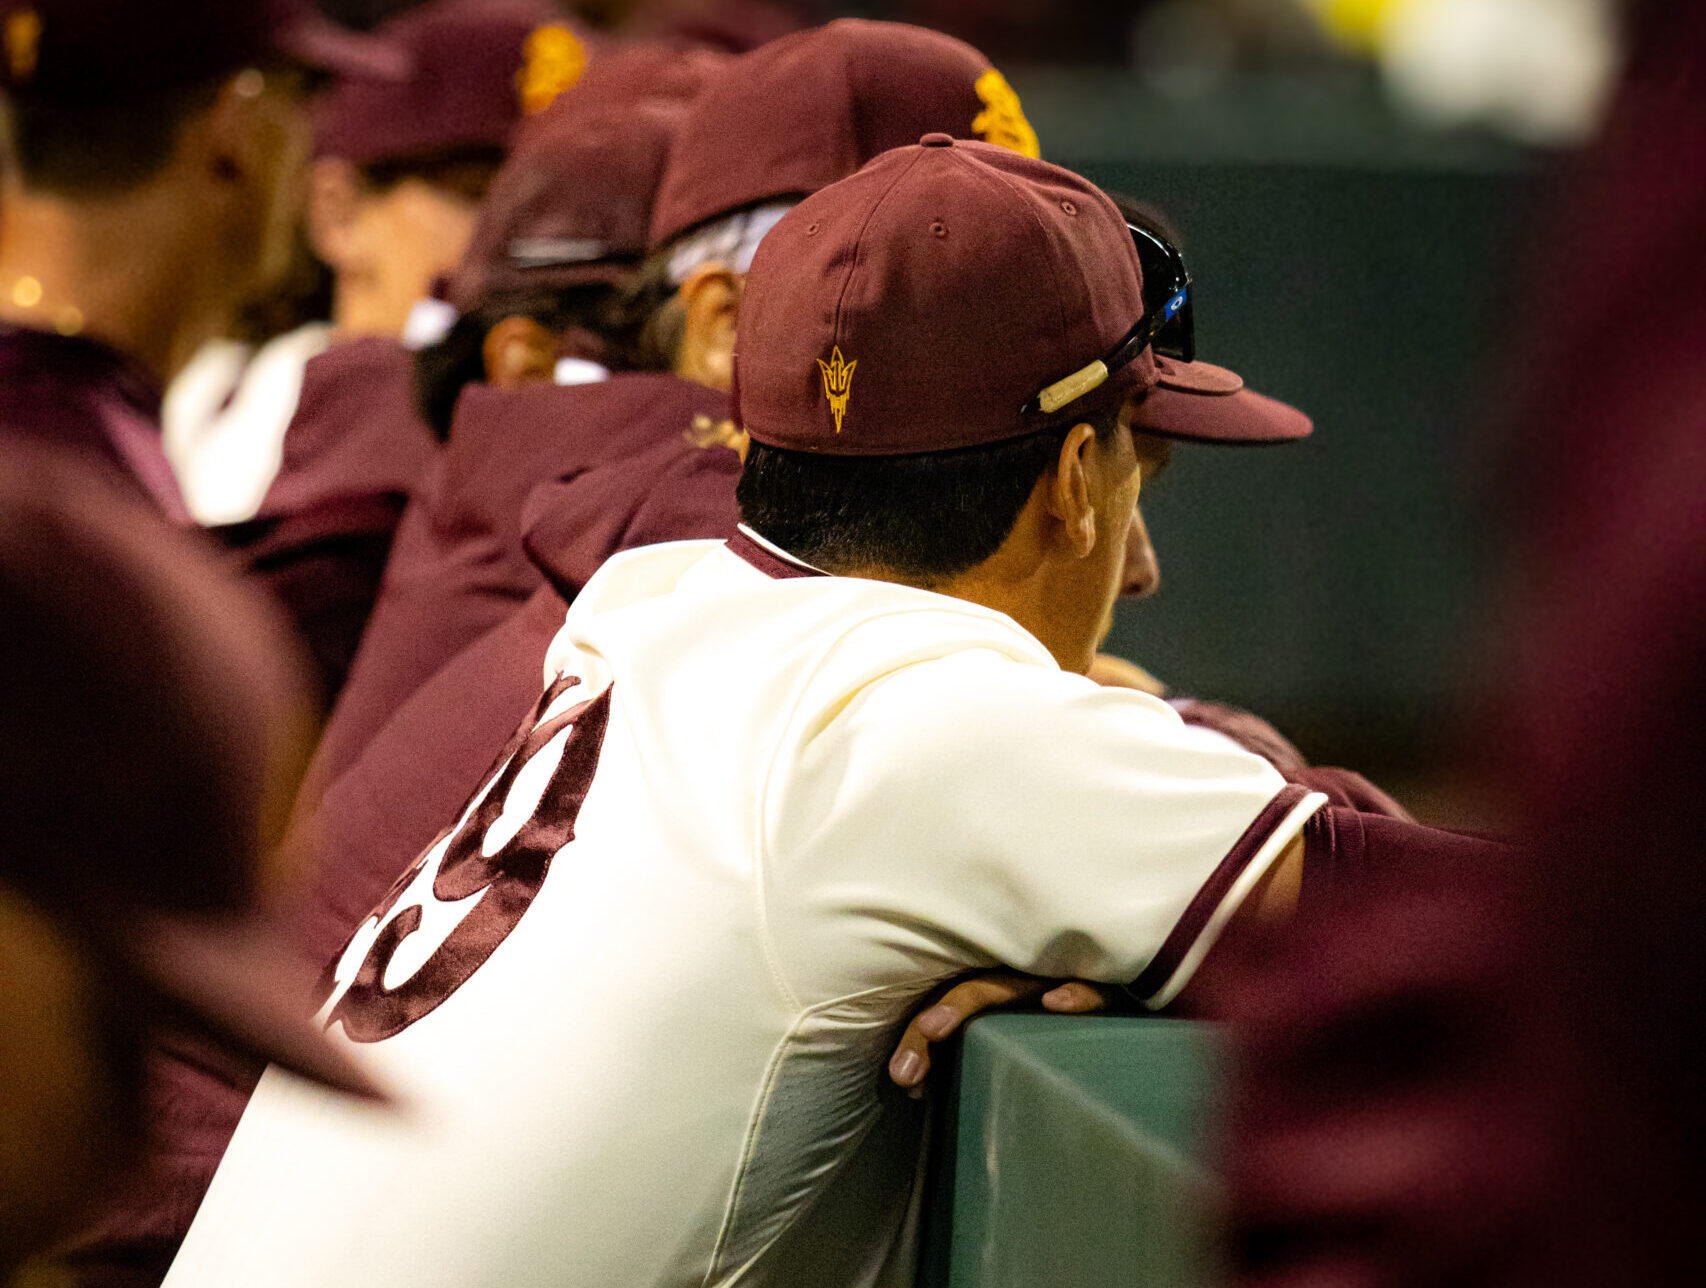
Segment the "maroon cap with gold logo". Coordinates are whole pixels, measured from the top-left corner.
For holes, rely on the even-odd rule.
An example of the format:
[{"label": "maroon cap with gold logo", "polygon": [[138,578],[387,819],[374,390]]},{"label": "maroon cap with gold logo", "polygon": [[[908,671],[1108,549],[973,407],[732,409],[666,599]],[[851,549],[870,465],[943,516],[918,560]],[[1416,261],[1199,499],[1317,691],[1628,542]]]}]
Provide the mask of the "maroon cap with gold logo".
[{"label": "maroon cap with gold logo", "polygon": [[447,286],[446,299],[461,312],[472,312],[492,293],[525,290],[555,291],[587,283],[619,283],[645,258],[652,207],[674,136],[695,83],[725,59],[717,55],[641,46],[600,55],[595,71],[544,111],[526,120],[488,195],[466,255]]},{"label": "maroon cap with gold logo", "polygon": [[197,84],[254,65],[284,60],[335,74],[384,79],[400,74],[404,65],[399,52],[382,39],[358,35],[332,25],[306,0],[0,0],[0,88],[15,96],[82,104],[121,103],[131,98]]},{"label": "maroon cap with gold logo", "polygon": [[1236,374],[1208,364],[1159,358],[1139,340],[1146,314],[1140,258],[1127,223],[1107,195],[1069,171],[1009,150],[938,134],[880,157],[856,175],[805,200],[772,230],[753,261],[738,328],[736,409],[753,440],[773,447],[845,456],[916,454],[995,443],[1072,421],[1120,399],[1137,397],[1134,427],[1169,436],[1216,441],[1280,441],[1305,436],[1312,426],[1300,412],[1247,390]]},{"label": "maroon cap with gold logo", "polygon": [[943,131],[957,138],[986,140],[1034,157],[1039,154],[1037,138],[1008,82],[977,49],[939,33],[903,24],[847,19],[778,39],[730,62],[707,86],[683,124],[654,213],[651,242],[657,248],[717,217],[764,203],[808,195],[850,175],[881,152],[915,143],[924,133]]},{"label": "maroon cap with gold logo", "polygon": [[427,156],[461,148],[505,149],[523,115],[544,110],[585,72],[590,55],[584,36],[569,25],[552,0],[434,0],[383,25],[376,33],[406,53],[406,73],[394,79],[343,78],[316,106],[316,154],[366,164]]}]

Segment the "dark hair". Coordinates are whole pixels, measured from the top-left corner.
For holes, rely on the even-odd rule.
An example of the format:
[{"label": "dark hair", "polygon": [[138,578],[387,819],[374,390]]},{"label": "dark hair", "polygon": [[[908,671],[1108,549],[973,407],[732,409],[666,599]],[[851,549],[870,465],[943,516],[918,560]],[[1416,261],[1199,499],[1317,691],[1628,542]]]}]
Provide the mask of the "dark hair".
[{"label": "dark hair", "polygon": [[670,269],[671,252],[667,249],[648,258],[629,281],[613,297],[610,315],[610,330],[630,356],[636,369],[666,371],[672,368],[685,340],[686,312],[679,300],[679,284],[674,281]]},{"label": "dark hair", "polygon": [[[882,569],[927,588],[976,567],[998,551],[1045,471],[1056,462],[1068,429],[1064,425],[993,445],[918,455],[842,458],[751,444],[737,492],[743,522],[795,557],[831,573]],[[1118,403],[1071,421],[1092,424],[1099,440],[1112,439],[1120,420]]]},{"label": "dark hair", "polygon": [[412,178],[475,202],[483,201],[505,159],[505,149],[488,144],[466,144],[363,163],[356,167],[364,183],[377,193],[385,193]]},{"label": "dark hair", "polygon": [[448,438],[455,408],[464,386],[485,381],[484,343],[489,332],[506,318],[524,315],[557,334],[574,333],[581,341],[577,353],[616,370],[632,369],[628,354],[609,338],[607,316],[614,287],[596,283],[555,291],[494,296],[476,311],[459,317],[442,340],[418,351],[414,357],[414,384],[417,403],[427,423],[442,441]]},{"label": "dark hair", "polygon": [[169,162],[185,123],[216,100],[223,80],[167,90],[119,102],[69,103],[25,95],[4,100],[10,158],[24,187],[73,200],[108,197],[133,191],[158,175]]},{"label": "dark hair", "polygon": [[441,439],[447,438],[456,402],[464,385],[484,380],[484,342],[489,331],[508,316],[528,316],[554,332],[577,331],[595,341],[601,352],[587,355],[616,371],[668,371],[673,367],[685,336],[685,313],[669,271],[668,251],[650,257],[624,285],[611,286],[599,284],[558,292],[538,292],[492,298],[473,313],[460,317],[443,340],[418,352],[415,361],[416,396],[425,417]]}]

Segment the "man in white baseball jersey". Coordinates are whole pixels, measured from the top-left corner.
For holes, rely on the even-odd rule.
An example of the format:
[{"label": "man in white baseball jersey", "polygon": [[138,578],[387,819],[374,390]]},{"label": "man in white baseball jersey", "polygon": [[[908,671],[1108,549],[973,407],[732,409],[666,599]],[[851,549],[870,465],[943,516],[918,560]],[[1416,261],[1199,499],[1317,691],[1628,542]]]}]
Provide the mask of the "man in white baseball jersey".
[{"label": "man in white baseball jersey", "polygon": [[932,135],[804,201],[767,238],[751,270],[740,328],[737,406],[751,437],[739,538],[648,547],[616,557],[583,589],[550,653],[542,703],[461,819],[405,876],[331,969],[324,1018],[413,1109],[392,1118],[341,1103],[274,1071],[261,1083],[167,1284],[186,1286],[869,1285],[910,1283],[920,1112],[883,1074],[897,1034],[922,997],[954,975],[1003,964],[1040,975],[1123,983],[1152,1008],[1173,1003],[1221,940],[1295,902],[1310,824],[1325,801],[1223,738],[1189,728],[1158,698],[1085,680],[1119,582],[1141,481],[1132,428],[1195,433],[1232,421],[1278,437],[1308,430],[1300,414],[1247,392],[1229,371],[1156,355],[1183,296],[1146,288],[1134,237],[1110,200],[1076,175],[1003,149]]}]

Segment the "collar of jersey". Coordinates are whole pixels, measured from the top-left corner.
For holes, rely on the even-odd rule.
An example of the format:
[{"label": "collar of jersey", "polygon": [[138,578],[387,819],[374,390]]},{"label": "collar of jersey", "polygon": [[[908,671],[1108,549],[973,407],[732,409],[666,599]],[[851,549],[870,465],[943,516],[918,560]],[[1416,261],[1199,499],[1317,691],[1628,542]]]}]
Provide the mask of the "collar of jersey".
[{"label": "collar of jersey", "polygon": [[729,550],[768,576],[779,579],[809,577],[826,577],[831,575],[794,557],[746,525],[740,523],[736,536],[726,541]]}]

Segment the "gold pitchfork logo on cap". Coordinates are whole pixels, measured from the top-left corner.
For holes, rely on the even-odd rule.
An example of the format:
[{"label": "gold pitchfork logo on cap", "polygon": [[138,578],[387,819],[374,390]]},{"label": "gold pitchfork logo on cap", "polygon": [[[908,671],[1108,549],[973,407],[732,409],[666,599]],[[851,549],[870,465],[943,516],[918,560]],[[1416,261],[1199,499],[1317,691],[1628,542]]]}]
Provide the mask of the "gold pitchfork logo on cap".
[{"label": "gold pitchfork logo on cap", "polygon": [[840,433],[849,405],[851,384],[858,362],[847,363],[837,345],[833,350],[831,361],[827,363],[819,359],[818,364],[822,372],[825,392],[836,422],[836,433]]},{"label": "gold pitchfork logo on cap", "polygon": [[527,39],[523,48],[523,67],[516,77],[524,113],[531,115],[546,111],[558,97],[576,84],[588,66],[589,56],[585,46],[570,28],[559,23],[537,28]]},{"label": "gold pitchfork logo on cap", "polygon": [[988,143],[1007,148],[1029,158],[1038,159],[1041,155],[1038,136],[1025,114],[1018,94],[998,70],[990,67],[975,83],[974,90],[985,110],[975,118],[971,130],[980,139]]}]

